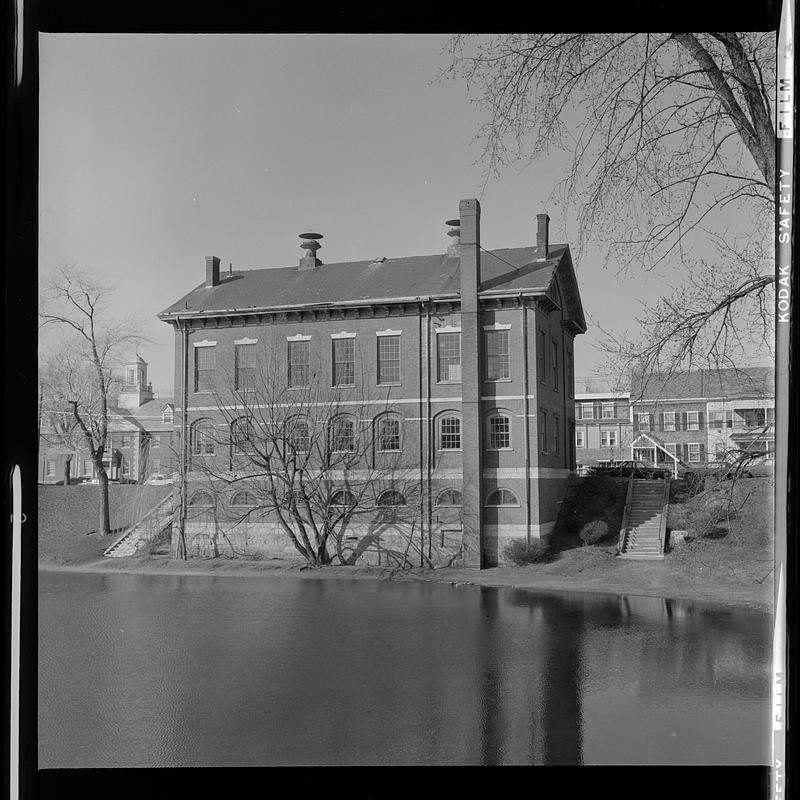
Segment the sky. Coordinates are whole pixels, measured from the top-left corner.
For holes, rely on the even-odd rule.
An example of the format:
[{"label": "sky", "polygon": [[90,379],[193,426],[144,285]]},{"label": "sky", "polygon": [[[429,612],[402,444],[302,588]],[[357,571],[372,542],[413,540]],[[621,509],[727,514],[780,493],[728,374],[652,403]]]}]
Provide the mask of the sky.
[{"label": "sky", "polygon": [[[206,255],[218,255],[225,270],[282,267],[298,263],[301,232],[311,229],[324,235],[318,257],[327,263],[444,252],[449,242],[444,221],[458,216],[459,199],[480,198],[482,246],[488,249],[534,245],[537,213],[550,213],[552,243],[569,242],[569,221],[546,200],[568,164],[568,154],[558,153],[524,167],[510,167],[487,183],[474,136],[484,118],[462,82],[438,78],[447,64],[444,35],[226,35],[40,34],[40,82],[39,275],[66,263],[96,273],[116,287],[111,301],[115,314],[141,316],[148,341],[139,348],[156,392],[169,395],[173,387],[173,332],[155,316],[204,280]],[[670,284],[650,273],[619,283],[613,265],[604,267],[600,251],[588,246],[575,265],[589,331],[575,341],[576,376],[590,376],[601,370],[600,328],[620,333],[632,327],[642,301],[656,299]]]}]

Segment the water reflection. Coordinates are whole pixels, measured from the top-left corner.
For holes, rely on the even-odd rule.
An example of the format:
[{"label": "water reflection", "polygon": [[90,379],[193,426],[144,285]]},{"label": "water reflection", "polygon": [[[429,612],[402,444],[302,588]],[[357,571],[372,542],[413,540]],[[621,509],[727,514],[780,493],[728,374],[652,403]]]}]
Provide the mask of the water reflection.
[{"label": "water reflection", "polygon": [[41,573],[40,578],[40,763],[41,767],[185,765],[424,764],[766,763],[767,745],[769,618],[766,614],[649,598],[362,581],[143,576]]}]

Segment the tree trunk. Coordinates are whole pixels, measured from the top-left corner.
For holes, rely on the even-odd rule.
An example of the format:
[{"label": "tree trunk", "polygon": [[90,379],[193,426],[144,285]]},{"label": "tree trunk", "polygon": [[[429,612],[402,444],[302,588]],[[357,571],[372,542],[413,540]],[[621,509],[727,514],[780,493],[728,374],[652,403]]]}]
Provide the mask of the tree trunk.
[{"label": "tree trunk", "polygon": [[99,484],[101,497],[101,535],[105,537],[110,535],[111,531],[110,526],[109,499],[109,489],[108,476],[103,468],[98,471]]},{"label": "tree trunk", "polygon": [[64,486],[69,486],[71,482],[71,457],[67,456],[64,461],[63,474]]}]

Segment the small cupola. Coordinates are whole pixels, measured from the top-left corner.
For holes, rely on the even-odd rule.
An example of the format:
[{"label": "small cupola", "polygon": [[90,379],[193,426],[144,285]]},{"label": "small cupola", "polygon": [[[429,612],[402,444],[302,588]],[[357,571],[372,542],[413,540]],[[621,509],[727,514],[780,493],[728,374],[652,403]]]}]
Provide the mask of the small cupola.
[{"label": "small cupola", "polygon": [[322,264],[321,260],[316,258],[316,253],[321,247],[319,240],[324,236],[314,232],[307,232],[299,235],[299,237],[302,241],[300,246],[303,252],[299,261],[299,269],[302,270],[314,269]]}]

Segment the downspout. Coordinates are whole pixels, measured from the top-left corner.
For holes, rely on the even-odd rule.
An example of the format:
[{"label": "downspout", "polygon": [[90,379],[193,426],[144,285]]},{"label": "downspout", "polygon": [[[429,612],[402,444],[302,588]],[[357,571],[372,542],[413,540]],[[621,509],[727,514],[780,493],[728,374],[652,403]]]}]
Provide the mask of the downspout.
[{"label": "downspout", "polygon": [[181,425],[181,491],[179,521],[178,557],[186,560],[187,552],[185,536],[187,505],[187,487],[188,429],[188,327],[185,321],[182,328],[178,317],[178,327],[182,332],[182,402]]},{"label": "downspout", "polygon": [[529,406],[528,351],[527,316],[523,297],[520,292],[519,298],[521,317],[521,327],[523,346],[523,431],[525,443],[524,454],[525,494],[525,515],[526,537],[529,545],[531,540],[530,477],[530,453],[529,430]]},{"label": "downspout", "polygon": [[420,496],[419,501],[420,523],[420,542],[421,546],[420,557],[420,566],[423,567],[424,541],[425,495],[425,479],[424,446],[423,436],[424,432],[423,406],[422,391],[423,377],[422,354],[423,337],[422,330],[422,304],[418,320],[418,378],[419,392],[418,396],[419,436],[419,476]]},{"label": "downspout", "polygon": [[425,358],[426,368],[426,409],[425,413],[427,434],[426,451],[427,503],[427,514],[429,534],[429,556],[431,547],[430,537],[432,536],[432,464],[436,432],[432,429],[431,407],[431,301],[428,297],[425,306],[426,311],[425,326],[425,339],[426,354]]}]

